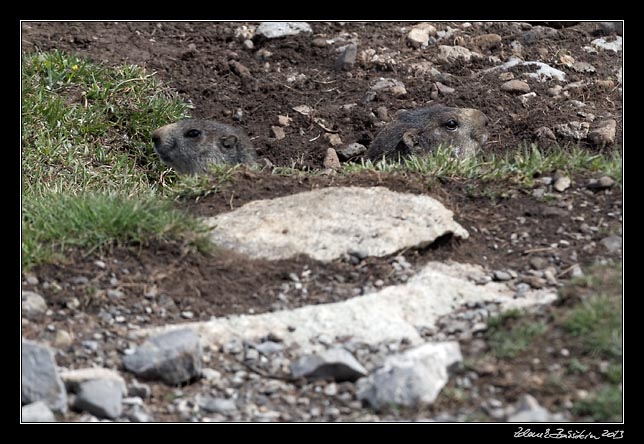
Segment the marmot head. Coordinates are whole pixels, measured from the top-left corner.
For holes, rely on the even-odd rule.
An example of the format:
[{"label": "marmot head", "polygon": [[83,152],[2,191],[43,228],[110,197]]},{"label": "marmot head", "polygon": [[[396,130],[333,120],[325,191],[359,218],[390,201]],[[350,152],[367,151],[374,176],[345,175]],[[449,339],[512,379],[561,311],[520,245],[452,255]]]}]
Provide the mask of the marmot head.
[{"label": "marmot head", "polygon": [[247,136],[241,130],[225,124],[210,120],[196,119],[187,119],[158,128],[152,135],[155,151],[164,163],[182,174],[193,174],[208,173],[210,164],[255,164],[256,156],[255,150]]},{"label": "marmot head", "polygon": [[384,156],[391,159],[416,155],[420,156],[427,155],[433,152],[440,146],[451,149],[454,156],[458,158],[465,158],[473,155],[487,142],[488,136],[487,126],[489,120],[485,114],[475,109],[449,107],[441,105],[434,105],[429,107],[411,111],[402,112],[395,121],[384,128],[376,137],[369,148],[368,157],[373,160],[378,160]]}]

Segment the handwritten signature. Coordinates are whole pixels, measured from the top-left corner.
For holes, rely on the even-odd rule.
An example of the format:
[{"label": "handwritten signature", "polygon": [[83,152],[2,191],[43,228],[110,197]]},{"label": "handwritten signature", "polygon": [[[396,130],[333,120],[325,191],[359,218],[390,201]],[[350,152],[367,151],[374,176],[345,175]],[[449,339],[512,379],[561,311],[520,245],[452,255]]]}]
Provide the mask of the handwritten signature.
[{"label": "handwritten signature", "polygon": [[602,438],[623,439],[623,430],[618,430],[612,431],[608,430],[604,430],[600,436],[595,435],[593,432],[587,432],[584,430],[579,431],[577,430],[566,430],[562,428],[558,428],[553,431],[549,428],[542,432],[535,432],[528,428],[519,427],[519,430],[514,433],[514,438],[540,438],[563,439],[598,439]]}]

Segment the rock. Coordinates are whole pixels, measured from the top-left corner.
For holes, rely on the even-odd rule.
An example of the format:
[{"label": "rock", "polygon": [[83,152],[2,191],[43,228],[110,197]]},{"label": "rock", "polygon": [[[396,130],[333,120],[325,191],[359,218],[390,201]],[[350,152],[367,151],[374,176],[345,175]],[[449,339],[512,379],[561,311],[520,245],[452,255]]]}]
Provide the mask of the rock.
[{"label": "rock", "polygon": [[202,353],[199,337],[192,329],[180,329],[152,337],[135,350],[133,354],[124,356],[123,363],[127,370],[141,377],[163,381],[171,385],[183,383],[200,376]]},{"label": "rock", "polygon": [[571,65],[571,69],[572,69],[577,72],[584,73],[592,73],[596,72],[596,70],[594,66],[589,63],[580,61],[576,61]]},{"label": "rock", "polygon": [[468,49],[461,46],[456,46],[438,45],[439,53],[437,57],[437,61],[443,63],[453,63],[459,60],[463,61],[468,62],[473,58],[480,59],[484,57],[481,54],[471,51]]},{"label": "rock", "polygon": [[268,39],[278,38],[295,35],[302,33],[312,33],[312,28],[308,23],[304,22],[263,22],[256,28],[255,35],[263,36]]},{"label": "rock", "polygon": [[323,137],[326,141],[328,141],[331,146],[335,147],[342,144],[342,140],[338,134],[329,133],[325,133]]},{"label": "rock", "polygon": [[614,186],[615,180],[608,176],[603,176],[599,179],[591,179],[588,184],[587,188],[595,190],[601,190],[610,188]]},{"label": "rock", "polygon": [[571,278],[579,278],[584,276],[583,270],[581,268],[578,264],[576,264],[570,269],[569,274]]},{"label": "rock", "polygon": [[355,381],[364,376],[369,372],[358,362],[350,352],[341,347],[335,347],[318,354],[308,354],[300,357],[295,363],[291,364],[291,370],[293,378],[299,378],[304,377],[308,379],[325,379],[329,378],[338,382],[349,381]]},{"label": "rock", "polygon": [[511,274],[505,271],[494,271],[493,276],[496,281],[502,281],[500,282],[512,280],[512,278]]},{"label": "rock", "polygon": [[[232,341],[256,342],[270,334],[279,335],[286,347],[300,347],[303,353],[316,353],[327,348],[317,340],[323,334],[330,338],[351,337],[355,343],[376,344],[406,341],[409,345],[420,345],[425,341],[422,332],[436,327],[438,319],[469,303],[496,303],[500,311],[515,309],[550,303],[556,299],[556,294],[549,290],[529,290],[519,299],[514,298],[515,290],[504,283],[493,282],[476,284],[490,272],[479,266],[468,264],[429,262],[403,284],[387,286],[380,290],[341,302],[306,306],[294,309],[253,315],[234,315],[191,324],[191,328],[198,332],[204,343],[214,350]],[[131,333],[136,337],[156,334],[181,327],[166,326],[135,330]]]},{"label": "rock", "polygon": [[64,330],[57,330],[52,344],[59,349],[64,349],[70,346],[73,342],[73,338],[70,333]]},{"label": "rock", "polygon": [[150,397],[151,393],[151,389],[149,385],[141,383],[135,379],[129,384],[127,395],[131,397],[138,397],[142,399],[146,399]]},{"label": "rock", "polygon": [[610,41],[604,38],[596,39],[590,42],[596,48],[608,51],[612,51],[616,53],[622,51],[622,36],[616,36],[614,40]]},{"label": "rock", "polygon": [[74,401],[73,407],[78,410],[87,412],[100,418],[104,418],[115,419],[121,415],[123,409],[122,402],[122,387],[115,379],[93,379],[80,384],[78,393]]},{"label": "rock", "polygon": [[444,96],[444,95],[453,94],[455,91],[455,89],[447,86],[443,84],[440,82],[435,82],[435,85],[437,90],[440,94]]},{"label": "rock", "polygon": [[357,54],[357,44],[353,43],[349,43],[336,60],[335,65],[336,69],[348,71],[352,70],[355,65]]},{"label": "rock", "polygon": [[368,150],[364,145],[357,143],[352,143],[347,145],[336,150],[338,155],[340,159],[345,161],[363,154]]},{"label": "rock", "polygon": [[537,66],[538,68],[536,72],[525,73],[526,76],[534,78],[541,82],[553,79],[561,81],[565,81],[566,75],[563,71],[558,70],[544,63],[536,61],[524,61],[513,55],[507,62],[501,65],[484,70],[484,72],[488,72],[501,69],[502,70],[507,70],[515,66]]},{"label": "rock", "polygon": [[289,126],[292,120],[292,118],[283,115],[279,115],[277,116],[278,120],[278,125],[284,127],[285,127]]},{"label": "rock", "polygon": [[474,37],[471,41],[472,45],[473,45],[479,49],[484,51],[493,49],[499,47],[502,41],[502,37],[497,34],[484,34]]},{"label": "rock", "polygon": [[458,342],[427,343],[401,354],[388,357],[382,367],[373,372],[369,377],[359,380],[357,385],[358,397],[376,410],[395,406],[418,407],[432,404],[448,380],[448,369],[463,360]]},{"label": "rock", "polygon": [[336,152],[334,148],[328,148],[326,152],[325,159],[324,157],[323,164],[324,168],[329,168],[335,170],[341,169],[341,165]]},{"label": "rock", "polygon": [[22,368],[21,384],[22,402],[27,404],[42,401],[52,410],[65,413],[67,410],[67,397],[63,382],[57,372],[53,352],[49,348],[28,340],[22,340],[21,362]]},{"label": "rock", "polygon": [[604,238],[600,241],[603,246],[611,253],[619,253],[622,249],[622,236],[612,235],[614,236],[609,236]]},{"label": "rock", "polygon": [[53,412],[49,408],[45,402],[41,401],[37,401],[27,405],[22,406],[21,418],[22,422],[28,423],[31,422],[55,422],[55,418]]},{"label": "rock", "polygon": [[585,139],[588,134],[589,128],[589,123],[585,122],[572,121],[564,124],[556,125],[554,128],[555,133],[560,137],[571,140],[575,141],[579,141]]},{"label": "rock", "polygon": [[268,200],[253,201],[233,211],[220,214],[204,221],[213,228],[210,235],[212,242],[219,247],[233,249],[256,258],[281,259],[304,253],[318,260],[329,261],[339,257],[353,250],[361,250],[372,256],[383,256],[407,247],[429,245],[438,237],[450,233],[457,237],[466,238],[470,235],[452,219],[453,213],[431,197],[393,192],[383,187],[330,187]]},{"label": "rock", "polygon": [[22,291],[21,300],[21,309],[23,315],[28,316],[40,313],[44,313],[47,309],[47,305],[45,299],[40,295],[34,292],[30,291]]},{"label": "rock", "polygon": [[556,137],[552,130],[549,128],[544,126],[537,129],[534,134],[536,139],[544,143],[549,142],[554,142],[556,141]]},{"label": "rock", "polygon": [[555,38],[559,36],[559,32],[553,28],[541,26],[534,26],[533,28],[521,34],[520,39],[522,43],[527,45],[531,45],[545,39]]},{"label": "rock", "polygon": [[524,423],[543,422],[561,422],[566,420],[559,414],[552,414],[542,407],[535,398],[525,393],[519,400],[515,406],[513,414],[508,415],[507,422],[520,422]]},{"label": "rock", "polygon": [[281,140],[285,138],[286,137],[284,129],[280,126],[271,126],[271,130],[273,137],[277,140]]},{"label": "rock", "polygon": [[531,257],[529,260],[530,265],[536,270],[542,270],[546,268],[549,264],[549,261],[543,257],[535,256],[536,257]]},{"label": "rock", "polygon": [[234,399],[216,398],[209,396],[203,396],[198,398],[198,404],[201,409],[207,412],[212,413],[217,413],[225,415],[229,415],[235,413],[238,409]]},{"label": "rock", "polygon": [[561,192],[562,192],[569,188],[571,184],[571,179],[568,177],[565,176],[557,178],[554,182],[553,187],[556,191]]},{"label": "rock", "polygon": [[404,85],[401,81],[395,79],[389,78],[384,78],[380,77],[376,82],[370,89],[377,92],[380,91],[386,91],[391,93],[395,96],[401,96],[406,94],[407,92]]},{"label": "rock", "polygon": [[266,341],[255,345],[255,349],[264,355],[267,355],[281,351],[284,349],[284,345],[282,343],[270,341]]},{"label": "rock", "polygon": [[93,367],[87,368],[68,370],[61,372],[60,376],[68,392],[76,393],[80,390],[80,386],[85,382],[96,379],[106,380],[110,380],[114,381],[116,386],[118,386],[121,392],[122,396],[126,396],[128,392],[126,383],[122,376],[117,372],[108,368]]},{"label": "rock", "polygon": [[598,122],[594,128],[588,132],[587,137],[590,142],[595,146],[604,147],[613,144],[615,138],[617,122],[613,119],[606,119]]},{"label": "rock", "polygon": [[407,35],[407,41],[411,46],[415,48],[419,48],[427,45],[430,37],[436,35],[436,28],[432,25],[428,23],[421,23],[413,27]]}]

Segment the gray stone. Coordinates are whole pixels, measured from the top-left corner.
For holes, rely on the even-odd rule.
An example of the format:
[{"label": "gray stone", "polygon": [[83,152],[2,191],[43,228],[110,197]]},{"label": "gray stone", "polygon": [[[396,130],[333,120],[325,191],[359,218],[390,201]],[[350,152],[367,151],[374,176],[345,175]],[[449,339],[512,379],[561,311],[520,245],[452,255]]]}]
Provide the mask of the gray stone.
[{"label": "gray stone", "polygon": [[542,422],[557,422],[566,421],[562,414],[552,414],[538,403],[536,399],[530,395],[526,394],[521,396],[514,408],[514,412],[508,415],[507,422],[521,422],[525,423]]},{"label": "gray stone", "polygon": [[596,39],[591,42],[592,45],[599,49],[602,49],[608,51],[612,51],[616,53],[622,51],[622,36],[616,36],[614,40],[609,40],[605,38]]},{"label": "gray stone", "polygon": [[402,96],[407,93],[406,89],[403,83],[399,80],[391,78],[383,78],[381,77],[369,88],[373,91],[386,91],[391,93],[395,96]]},{"label": "gray stone", "polygon": [[26,405],[22,407],[21,418],[22,422],[28,423],[29,422],[55,422],[55,417],[53,413],[49,408],[45,402],[41,401],[37,401],[30,404]]},{"label": "gray stone", "polygon": [[616,33],[621,36],[623,33],[623,22],[619,21],[614,21],[616,22],[600,22],[599,24],[602,31],[607,34]]},{"label": "gray stone", "polygon": [[30,291],[22,291],[21,300],[21,304],[22,314],[27,316],[40,313],[44,313],[47,309],[47,305],[45,299],[40,295],[34,292]]},{"label": "gray stone", "polygon": [[350,352],[341,347],[335,347],[318,354],[309,354],[302,356],[295,362],[291,364],[291,371],[294,378],[306,377],[308,379],[322,379],[331,378],[336,381],[340,382],[345,381],[354,381],[364,376],[369,372],[358,362]]},{"label": "gray stone", "polygon": [[271,129],[273,137],[277,140],[281,140],[285,138],[286,136],[284,129],[280,126],[271,126]]},{"label": "gray stone", "polygon": [[541,40],[549,38],[554,38],[558,36],[559,32],[553,28],[541,26],[535,26],[529,30],[524,32],[520,37],[522,43],[527,45],[531,45]]},{"label": "gray stone", "polygon": [[511,274],[505,271],[494,271],[493,276],[496,281],[508,281],[512,279],[512,278]]},{"label": "gray stone", "polygon": [[328,148],[325,157],[323,161],[323,166],[330,169],[337,170],[341,168],[341,165],[337,154],[334,148]]},{"label": "gray stone", "polygon": [[411,29],[407,35],[407,41],[412,47],[419,48],[422,46],[427,45],[430,37],[436,34],[436,28],[432,25],[428,23],[423,23],[416,25]]},{"label": "gray stone", "polygon": [[426,344],[401,354],[388,357],[382,367],[378,369],[371,375],[358,381],[357,387],[359,399],[365,401],[372,407],[377,410],[396,405],[400,406],[415,407],[432,404],[448,380],[448,370],[456,364],[462,362],[462,356],[457,342],[443,342]]},{"label": "gray stone", "polygon": [[53,351],[49,348],[28,340],[22,340],[22,346],[21,361],[22,369],[21,384],[22,402],[27,404],[39,401],[45,402],[50,409],[65,413],[67,410],[67,397],[64,385],[56,370]]},{"label": "gray stone", "polygon": [[610,253],[619,253],[622,249],[622,237],[620,236],[614,235],[603,238],[600,242]]},{"label": "gray stone", "polygon": [[429,245],[438,237],[451,233],[456,237],[467,238],[469,233],[452,219],[453,213],[431,197],[394,192],[384,187],[330,187],[273,199],[251,202],[235,210],[205,220],[213,229],[210,235],[211,241],[219,247],[233,249],[256,258],[281,259],[306,254],[317,260],[328,261],[341,257],[350,251],[365,251],[371,256],[382,256],[393,253],[404,248]]},{"label": "gray stone", "polygon": [[201,409],[207,412],[212,413],[217,413],[225,415],[229,415],[236,412],[238,409],[234,399],[216,398],[209,396],[198,397],[198,404]]},{"label": "gray stone", "polygon": [[266,341],[255,345],[255,349],[264,355],[267,355],[281,351],[284,349],[284,345],[282,343],[270,341]]},{"label": "gray stone", "polygon": [[577,72],[584,73],[592,73],[596,72],[596,70],[594,66],[589,63],[580,61],[575,61],[571,66],[572,69]]},{"label": "gray stone", "polygon": [[[331,338],[350,337],[357,343],[375,344],[405,341],[413,346],[424,342],[422,334],[424,330],[435,328],[438,319],[455,311],[464,304],[481,302],[496,303],[500,311],[515,309],[550,303],[556,299],[556,294],[548,289],[527,291],[521,299],[514,299],[515,291],[505,283],[491,282],[478,284],[489,272],[482,267],[469,264],[429,262],[403,284],[389,286],[369,294],[340,302],[306,306],[295,309],[252,315],[241,315],[218,318],[209,321],[192,323],[188,326],[198,331],[203,341],[214,350],[234,340],[254,342],[270,334],[279,335],[286,347],[299,347],[304,353],[317,352],[325,348],[316,340],[323,333]],[[185,324],[180,326],[166,326],[132,331],[133,337],[149,335],[178,328],[186,328]]]},{"label": "gray stone", "polygon": [[151,389],[149,385],[141,383],[134,379],[130,384],[128,388],[128,396],[134,397],[138,397],[142,399],[146,399],[150,397],[151,393]]},{"label": "gray stone", "polygon": [[569,188],[571,184],[571,179],[566,176],[565,176],[557,178],[554,182],[553,187],[556,191],[561,192],[562,192]]},{"label": "gray stone", "polygon": [[364,145],[357,143],[352,143],[335,150],[337,153],[340,159],[345,161],[357,156],[364,154],[368,150]]},{"label": "gray stone", "polygon": [[347,45],[336,60],[335,65],[336,69],[350,71],[355,65],[357,54],[357,44],[353,43]]},{"label": "gray stone", "polygon": [[304,22],[262,22],[256,29],[255,34],[270,39],[296,35],[303,33],[312,33],[312,28],[308,23]]},{"label": "gray stone", "polygon": [[564,124],[556,125],[554,128],[556,134],[560,137],[571,140],[575,141],[579,141],[585,139],[588,134],[589,128],[589,123],[585,122],[572,121]]},{"label": "gray stone", "polygon": [[478,59],[482,59],[484,57],[479,53],[475,52],[461,46],[456,46],[438,45],[439,53],[437,57],[437,61],[444,63],[453,63],[459,60],[467,62],[471,61],[472,58]]},{"label": "gray stone", "polygon": [[169,384],[179,384],[200,376],[202,361],[202,351],[199,336],[193,331],[189,329],[181,329],[162,334],[151,338],[138,347],[133,354],[123,357],[123,363],[126,369],[140,377],[164,381]]},{"label": "gray stone", "polygon": [[76,393],[79,391],[82,384],[91,380],[99,379],[104,380],[113,380],[120,390],[123,396],[127,395],[128,391],[126,383],[122,376],[117,372],[108,368],[92,367],[91,368],[87,368],[67,370],[60,373],[60,376],[68,392]]},{"label": "gray stone", "polygon": [[93,379],[80,384],[78,393],[74,401],[73,407],[78,410],[87,412],[99,418],[104,418],[115,419],[121,415],[123,409],[122,402],[122,387],[115,379]]},{"label": "gray stone", "polygon": [[589,141],[596,146],[603,147],[610,145],[614,142],[616,133],[617,122],[613,119],[607,119],[601,121],[597,123],[593,129],[589,131],[587,136]]},{"label": "gray stone", "polygon": [[530,67],[535,66],[539,68],[534,72],[524,74],[529,77],[535,78],[541,82],[548,80],[555,79],[561,81],[565,81],[566,75],[564,72],[554,68],[542,62],[534,61],[524,61],[514,55],[505,63],[498,66],[486,69],[484,72],[494,71],[499,69],[503,70],[507,70],[515,66],[526,66]]},{"label": "gray stone", "polygon": [[587,188],[595,190],[601,190],[613,187],[615,183],[615,180],[608,176],[603,176],[599,179],[591,179],[588,184]]},{"label": "gray stone", "polygon": [[519,80],[511,80],[506,82],[501,85],[501,90],[507,92],[519,94],[528,93],[530,90],[530,86],[526,82]]}]

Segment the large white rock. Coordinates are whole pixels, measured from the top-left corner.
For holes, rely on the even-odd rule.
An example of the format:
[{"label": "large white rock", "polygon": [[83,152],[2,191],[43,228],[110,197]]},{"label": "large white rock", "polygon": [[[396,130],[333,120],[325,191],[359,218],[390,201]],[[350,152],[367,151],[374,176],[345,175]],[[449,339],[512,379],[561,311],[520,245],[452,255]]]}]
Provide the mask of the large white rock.
[{"label": "large white rock", "polygon": [[270,333],[281,337],[286,345],[295,345],[305,351],[318,351],[321,345],[315,340],[321,333],[331,338],[351,336],[357,342],[376,344],[387,341],[398,341],[405,338],[413,344],[420,344],[424,342],[417,330],[424,328],[433,328],[439,318],[452,312],[469,302],[499,302],[501,310],[520,309],[533,305],[549,303],[556,299],[556,295],[546,290],[529,290],[521,294],[521,298],[514,298],[516,292],[508,287],[506,283],[490,282],[484,285],[476,285],[487,274],[481,266],[467,264],[430,262],[406,283],[385,288],[379,291],[340,302],[302,307],[297,309],[254,315],[239,315],[202,322],[144,329],[131,332],[134,337],[147,336],[174,329],[191,328],[199,334],[202,342],[217,347],[234,339],[256,341]]},{"label": "large white rock", "polygon": [[263,22],[256,28],[255,34],[263,36],[268,39],[277,38],[299,34],[302,32],[312,33],[312,29],[308,23],[304,22]]},{"label": "large white rock", "polygon": [[206,219],[206,223],[213,228],[210,239],[216,246],[236,250],[256,258],[281,259],[306,254],[318,260],[331,261],[351,251],[359,251],[371,256],[384,256],[409,247],[420,247],[428,245],[441,236],[451,233],[460,238],[468,238],[468,232],[453,220],[453,213],[436,200],[428,196],[395,192],[383,187],[329,187],[279,198],[251,202],[234,211]]}]

